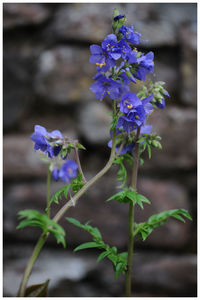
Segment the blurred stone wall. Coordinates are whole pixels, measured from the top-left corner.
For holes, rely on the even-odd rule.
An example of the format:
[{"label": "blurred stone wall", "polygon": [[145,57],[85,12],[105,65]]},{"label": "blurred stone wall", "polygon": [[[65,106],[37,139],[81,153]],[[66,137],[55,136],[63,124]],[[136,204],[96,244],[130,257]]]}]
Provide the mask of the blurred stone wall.
[{"label": "blurred stone wall", "polygon": [[[111,20],[112,12],[115,7],[127,15],[128,23],[133,23],[137,31],[142,32],[143,40],[141,46],[142,51],[155,51],[155,72],[151,79],[164,81],[171,96],[164,111],[156,111],[151,118],[155,132],[162,136],[163,151],[153,151],[151,160],[146,160],[139,173],[138,190],[152,201],[152,207],[145,207],[145,211],[136,208],[136,221],[144,221],[152,214],[166,209],[181,208],[188,209],[194,220],[184,224],[174,220],[169,220],[164,227],[157,229],[145,243],[136,242],[133,273],[134,296],[196,296],[196,112],[196,69],[197,51],[196,4],[159,3],[111,4],[40,4],[26,3],[22,4],[6,3],[4,7],[4,65],[3,69],[4,81],[4,103],[3,107],[4,119],[4,289],[4,296],[15,296],[25,265],[40,232],[36,229],[27,229],[16,231],[17,219],[17,211],[29,208],[41,210],[45,208],[46,168],[33,150],[33,145],[30,139],[35,124],[40,124],[50,130],[58,129],[73,138],[77,138],[87,147],[87,152],[82,151],[81,158],[86,176],[88,180],[102,168],[109,156],[109,149],[105,146],[109,139],[108,124],[111,118],[105,113],[111,110],[109,100],[100,103],[89,90],[95,70],[94,66],[89,63],[89,46],[93,43],[100,43],[105,36],[111,32]],[[109,262],[96,263],[97,252],[91,251],[73,254],[71,249],[82,242],[89,241],[89,236],[62,220],[61,225],[66,229],[67,251],[56,245],[55,239],[50,238],[38,261],[29,283],[38,283],[51,277],[49,296],[123,296],[123,277],[114,282],[112,268]],[[68,211],[68,216],[76,217],[81,221],[92,220],[93,224],[99,227],[106,242],[118,246],[120,250],[125,250],[127,243],[127,206],[116,203],[105,203],[106,199],[116,191],[116,174],[117,168],[113,167],[102,179],[97,182],[79,202],[77,206]],[[62,184],[53,182],[52,191],[56,191]],[[55,204],[53,214],[59,209]]]}]

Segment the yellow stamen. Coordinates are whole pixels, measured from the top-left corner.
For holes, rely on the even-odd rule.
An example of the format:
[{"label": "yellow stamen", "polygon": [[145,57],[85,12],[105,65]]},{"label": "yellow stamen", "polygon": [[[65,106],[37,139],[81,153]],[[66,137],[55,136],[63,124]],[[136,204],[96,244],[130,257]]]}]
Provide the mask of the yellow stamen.
[{"label": "yellow stamen", "polygon": [[108,96],[110,93],[108,90],[107,92]]},{"label": "yellow stamen", "polygon": [[101,67],[106,65],[106,63],[104,62],[102,63],[96,63],[96,66],[99,66],[101,68],[103,68]]},{"label": "yellow stamen", "polygon": [[130,104],[126,106],[128,107],[126,108],[130,109],[134,106],[131,104]]},{"label": "yellow stamen", "polygon": [[134,117],[137,119],[139,119],[139,116],[137,115]]}]

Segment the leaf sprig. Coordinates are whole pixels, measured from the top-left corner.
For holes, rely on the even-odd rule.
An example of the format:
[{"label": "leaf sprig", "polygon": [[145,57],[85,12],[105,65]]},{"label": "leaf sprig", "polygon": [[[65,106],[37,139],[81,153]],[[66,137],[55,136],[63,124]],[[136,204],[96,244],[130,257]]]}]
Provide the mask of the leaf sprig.
[{"label": "leaf sprig", "polygon": [[121,191],[109,198],[107,201],[108,202],[112,200],[115,200],[119,202],[120,203],[128,203],[132,202],[134,205],[137,204],[142,208],[140,209],[144,209],[143,204],[144,203],[150,204],[150,201],[144,196],[135,191],[130,187],[126,187]]},{"label": "leaf sprig", "polygon": [[56,238],[57,242],[62,244],[64,248],[66,247],[65,236],[65,232],[63,228],[58,224],[52,220],[45,214],[40,214],[38,211],[34,210],[23,210],[18,213],[19,219],[23,219],[19,224],[16,229],[21,229],[28,226],[41,228],[43,230],[44,234],[50,233]]},{"label": "leaf sprig", "polygon": [[134,236],[138,235],[138,238],[143,240],[143,241],[152,233],[154,229],[163,225],[166,223],[168,218],[171,217],[172,217],[179,220],[183,222],[185,222],[184,217],[190,220],[192,220],[192,218],[188,211],[184,209],[172,209],[174,210],[169,210],[156,214],[153,215],[149,218],[147,222],[139,223],[140,224],[135,223],[134,226],[135,230],[134,232]]},{"label": "leaf sprig", "polygon": [[50,204],[54,202],[54,203],[58,204],[59,202],[59,200],[61,200],[63,196],[67,199],[68,195],[68,193],[70,189],[71,188],[73,192],[77,193],[83,186],[84,184],[82,180],[82,175],[80,172],[77,177],[68,185],[65,186],[60,189],[52,196],[50,200]]},{"label": "leaf sprig", "polygon": [[125,166],[124,163],[126,160],[132,167],[133,163],[132,156],[130,154],[126,153],[127,154],[122,155],[115,159],[113,163],[119,165],[119,169],[117,173],[117,180],[122,183],[121,184],[119,187],[119,188],[123,188],[126,184],[127,178],[127,171]]},{"label": "leaf sprig", "polygon": [[73,218],[66,218],[69,222],[78,227],[85,230],[86,231],[90,234],[91,234],[93,238],[93,242],[87,242],[80,245],[74,249],[75,252],[81,250],[91,248],[96,248],[103,251],[102,252],[98,257],[97,260],[99,262],[106,257],[112,262],[115,274],[114,278],[116,279],[121,273],[124,275],[127,267],[127,252],[117,253],[117,248],[115,247],[111,247],[107,244],[105,244],[103,240],[100,232],[98,228],[96,227],[92,227],[88,222],[84,224],[82,224],[77,220]]},{"label": "leaf sprig", "polygon": [[151,147],[157,148],[158,149],[162,149],[162,146],[160,142],[161,138],[161,137],[156,134],[144,134],[139,138],[138,143],[140,143],[140,153],[144,152],[147,147],[149,159],[151,159]]}]

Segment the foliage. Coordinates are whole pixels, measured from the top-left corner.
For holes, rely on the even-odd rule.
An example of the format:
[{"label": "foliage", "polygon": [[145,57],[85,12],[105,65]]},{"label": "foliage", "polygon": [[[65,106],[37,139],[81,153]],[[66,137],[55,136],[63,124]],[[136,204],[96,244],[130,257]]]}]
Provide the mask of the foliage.
[{"label": "foliage", "polygon": [[149,159],[151,159],[151,147],[157,148],[158,149],[162,149],[162,146],[160,142],[161,138],[161,137],[155,134],[144,134],[139,138],[138,143],[140,143],[140,153],[144,152],[147,147]]},{"label": "foliage", "polygon": [[135,191],[130,187],[127,187],[123,189],[123,190],[109,198],[107,201],[108,202],[112,200],[115,200],[119,202],[120,203],[128,203],[132,202],[134,205],[137,204],[143,209],[143,203],[147,203],[150,204],[150,201],[144,196],[140,194]]},{"label": "foliage", "polygon": [[98,228],[90,226],[89,222],[82,224],[77,220],[73,218],[66,218],[69,222],[78,227],[85,230],[86,231],[90,234],[91,234],[93,238],[93,242],[87,242],[83,244],[80,245],[73,250],[77,251],[90,248],[96,248],[103,251],[102,252],[98,257],[97,260],[98,262],[107,257],[111,262],[112,262],[115,273],[115,280],[120,274],[120,273],[124,274],[126,270],[127,262],[127,252],[117,253],[117,248],[115,247],[111,247],[107,244],[105,244],[103,240],[100,232]]},{"label": "foliage", "polygon": [[71,188],[73,192],[77,193],[83,186],[84,184],[82,180],[82,175],[80,172],[77,177],[68,185],[65,186],[60,189],[51,197],[50,202],[50,203],[54,203],[53,202],[57,204],[59,203],[59,200],[61,200],[63,196],[67,199],[68,193],[70,189]]},{"label": "foliage", "polygon": [[65,236],[65,232],[63,228],[58,224],[52,220],[45,214],[40,214],[38,211],[34,210],[23,210],[18,213],[19,217],[19,219],[23,219],[19,224],[16,229],[21,229],[28,226],[41,228],[43,230],[44,234],[50,233],[56,238],[57,242],[62,244],[64,248],[66,247]]},{"label": "foliage", "polygon": [[184,217],[190,220],[192,220],[192,219],[189,213],[184,209],[172,209],[174,210],[170,210],[155,214],[150,217],[147,222],[145,222],[137,224],[135,223],[134,225],[135,229],[134,236],[138,235],[139,239],[146,240],[147,237],[151,234],[154,229],[163,225],[166,223],[168,218],[171,217],[172,217],[179,220],[183,222],[185,222]]},{"label": "foliage", "polygon": [[117,173],[117,180],[122,183],[121,184],[119,187],[122,188],[126,185],[127,177],[127,171],[125,166],[124,163],[126,160],[132,167],[133,163],[132,156],[130,154],[126,153],[126,154],[120,156],[115,159],[113,163],[119,165],[120,168],[119,169]]},{"label": "foliage", "polygon": [[47,280],[47,281],[41,284],[32,285],[26,288],[25,295],[25,297],[48,297],[48,288],[49,280]]}]

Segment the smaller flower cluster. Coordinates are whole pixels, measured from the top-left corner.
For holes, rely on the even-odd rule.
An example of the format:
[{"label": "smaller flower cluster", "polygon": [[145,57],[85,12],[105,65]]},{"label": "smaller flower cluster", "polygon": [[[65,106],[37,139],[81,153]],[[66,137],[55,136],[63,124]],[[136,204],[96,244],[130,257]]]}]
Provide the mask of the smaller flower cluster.
[{"label": "smaller flower cluster", "polygon": [[[116,147],[116,152],[119,152],[120,146],[123,140],[124,145],[121,150],[120,155],[124,154],[132,150],[135,146],[135,141],[134,143],[136,129],[141,126],[140,135],[145,134],[150,134],[152,127],[151,125],[145,125],[149,115],[153,112],[154,108],[159,108],[163,109],[165,106],[165,101],[164,96],[170,97],[168,93],[163,87],[164,83],[162,82],[158,82],[153,85],[151,82],[149,90],[145,87],[137,94],[128,92],[121,97],[119,108],[119,117],[116,126],[116,131],[118,139],[118,143]],[[108,146],[112,148],[112,141],[109,141]]]},{"label": "smaller flower cluster", "polygon": [[44,127],[39,125],[35,125],[34,129],[35,129],[34,133],[31,135],[31,139],[34,143],[35,141],[34,149],[36,150],[40,150],[44,153],[47,153],[50,158],[54,158],[53,157],[58,155],[60,152],[62,148],[63,142],[63,137],[60,131],[59,130],[55,130],[49,133]]},{"label": "smaller flower cluster", "polygon": [[59,157],[61,162],[67,158],[68,153],[63,136],[59,130],[55,130],[51,132],[48,132],[44,127],[39,125],[35,125],[34,132],[31,136],[31,140],[35,143],[34,148],[35,150],[39,150],[43,153],[48,155],[48,157],[52,160],[50,164],[50,168],[52,172],[52,175],[55,180],[61,179],[63,182],[68,183],[70,182],[70,179],[75,178],[77,175],[78,166],[76,162],[72,160],[68,160],[64,162],[60,168],[57,165],[55,161],[53,161],[54,158]]},{"label": "smaller flower cluster", "polygon": [[77,172],[78,166],[76,162],[72,160],[67,160],[61,167],[59,170],[57,167],[54,167],[53,172],[52,170],[52,175],[55,181],[56,180],[60,179],[65,183],[69,183],[71,179],[75,178],[77,176]]},{"label": "smaller flower cluster", "polygon": [[135,93],[127,93],[122,96],[120,104],[120,111],[123,115],[120,116],[117,124],[116,128],[120,131],[124,130],[125,132],[129,133],[134,130],[135,130],[139,127],[143,126],[146,120],[148,115],[153,111],[153,106],[150,102],[152,101],[153,97],[153,95],[147,97],[141,100]]}]

